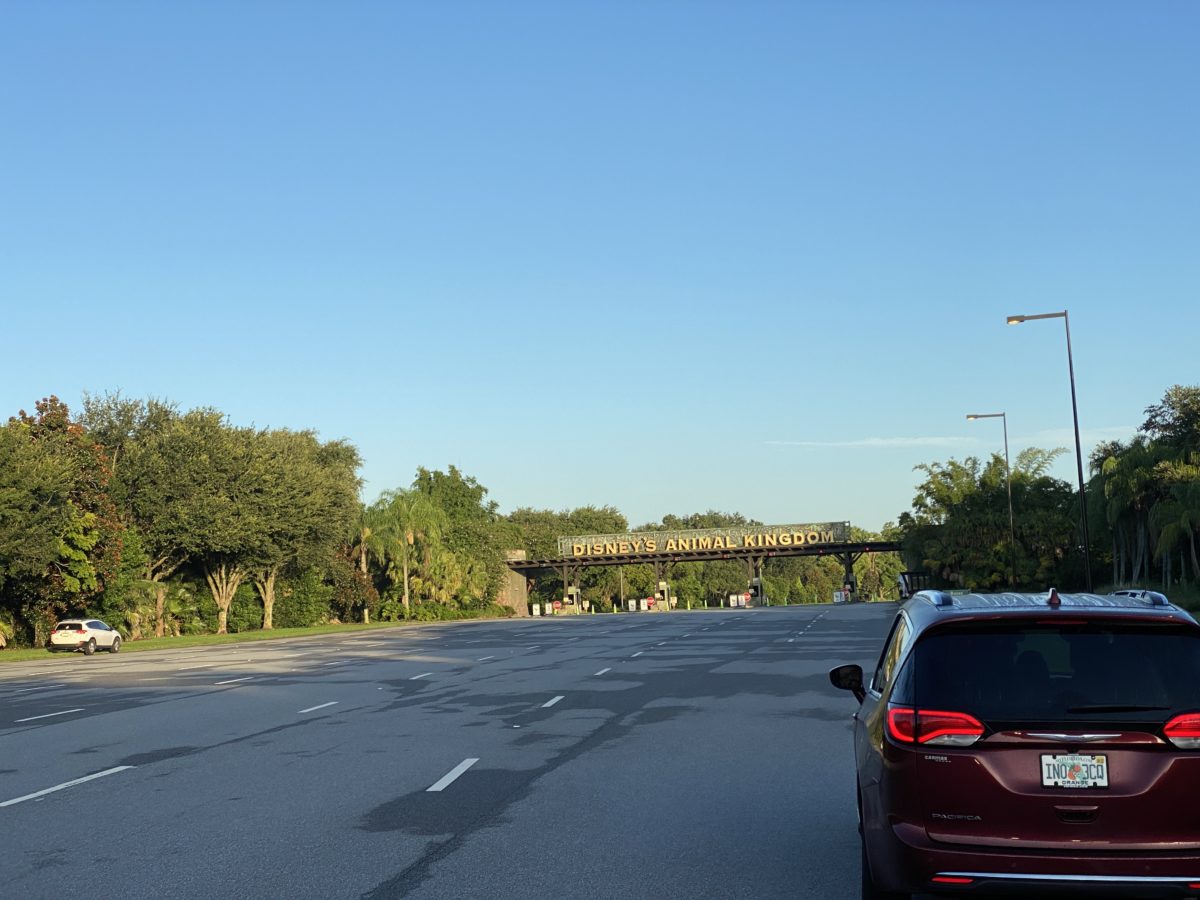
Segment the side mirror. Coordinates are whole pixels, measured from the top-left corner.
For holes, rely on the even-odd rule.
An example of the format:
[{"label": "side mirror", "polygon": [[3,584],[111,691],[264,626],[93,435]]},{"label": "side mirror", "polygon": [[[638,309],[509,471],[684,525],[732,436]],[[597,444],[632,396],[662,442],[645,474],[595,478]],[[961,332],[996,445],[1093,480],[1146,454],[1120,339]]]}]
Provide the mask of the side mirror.
[{"label": "side mirror", "polygon": [[860,703],[865,699],[865,692],[862,667],[856,664],[846,664],[830,669],[829,676],[831,684],[837,688],[850,691]]}]

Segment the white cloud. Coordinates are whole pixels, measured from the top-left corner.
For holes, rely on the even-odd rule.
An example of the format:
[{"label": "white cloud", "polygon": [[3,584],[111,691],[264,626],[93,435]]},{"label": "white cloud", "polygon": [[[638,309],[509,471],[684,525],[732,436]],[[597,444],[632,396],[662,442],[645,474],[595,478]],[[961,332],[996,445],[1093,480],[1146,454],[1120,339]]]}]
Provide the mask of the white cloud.
[{"label": "white cloud", "polygon": [[[1023,436],[1013,436],[1013,443],[1025,446],[1051,447],[1056,446],[1074,448],[1074,430],[1069,428],[1046,429]],[[1137,426],[1127,425],[1123,426],[1108,426],[1081,429],[1080,434],[1081,445],[1093,446],[1103,441],[1116,440],[1128,440],[1136,434]]]},{"label": "white cloud", "polygon": [[978,447],[982,442],[978,438],[959,436],[894,436],[892,437],[872,437],[840,441],[793,441],[775,440],[765,441],[767,445],[821,448],[941,448]]}]

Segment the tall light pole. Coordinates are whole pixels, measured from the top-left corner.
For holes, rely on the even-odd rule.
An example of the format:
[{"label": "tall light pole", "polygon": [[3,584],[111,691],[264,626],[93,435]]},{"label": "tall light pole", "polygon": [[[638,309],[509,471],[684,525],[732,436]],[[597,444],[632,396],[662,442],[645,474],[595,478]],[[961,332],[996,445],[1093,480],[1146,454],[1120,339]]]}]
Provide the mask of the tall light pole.
[{"label": "tall light pole", "polygon": [[1081,527],[1083,542],[1086,590],[1090,593],[1093,589],[1092,574],[1090,562],[1090,545],[1085,487],[1075,385],[1071,347],[1068,311],[1064,311],[1031,315],[1013,315],[1007,317],[1007,324],[1014,325],[1034,320],[1059,318],[1063,319],[1066,331],[1066,341],[1073,416],[1074,430],[1081,509]]},{"label": "tall light pole", "polygon": [[1006,479],[1010,533],[1010,572],[1009,585],[1011,589],[1015,584],[1015,561],[1016,555],[1015,530],[1012,497],[1011,474],[1009,459],[1009,448],[1007,434],[1006,412],[999,413],[969,414],[965,417],[969,421],[987,418],[1001,418],[1003,426],[1006,473]]}]

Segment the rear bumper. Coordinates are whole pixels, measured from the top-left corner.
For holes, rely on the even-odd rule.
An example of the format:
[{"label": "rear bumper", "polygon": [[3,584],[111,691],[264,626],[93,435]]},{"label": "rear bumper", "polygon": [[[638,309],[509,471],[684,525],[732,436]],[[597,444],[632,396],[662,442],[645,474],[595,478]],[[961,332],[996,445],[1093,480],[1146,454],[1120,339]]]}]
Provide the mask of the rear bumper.
[{"label": "rear bumper", "polygon": [[1200,896],[1200,851],[1150,853],[1152,852],[1073,853],[1039,850],[1024,853],[980,848],[964,849],[932,841],[921,827],[900,824],[888,830],[881,841],[872,843],[872,870],[879,885],[915,893],[933,891],[948,895],[979,896],[1006,894],[1027,896],[1176,898]]},{"label": "rear bumper", "polygon": [[51,643],[46,646],[50,652],[72,652],[81,649],[86,643],[86,641],[77,641],[79,642],[59,643]]}]

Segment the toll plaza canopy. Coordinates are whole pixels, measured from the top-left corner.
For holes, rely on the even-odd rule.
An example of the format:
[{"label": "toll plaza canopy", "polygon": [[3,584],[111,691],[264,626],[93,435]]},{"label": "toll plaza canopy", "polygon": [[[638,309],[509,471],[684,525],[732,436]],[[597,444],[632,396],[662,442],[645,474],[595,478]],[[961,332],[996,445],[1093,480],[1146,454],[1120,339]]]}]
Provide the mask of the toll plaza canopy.
[{"label": "toll plaza canopy", "polygon": [[539,570],[573,570],[584,567],[654,563],[657,567],[667,563],[728,559],[738,559],[760,562],[768,558],[830,555],[841,559],[847,566],[864,553],[901,551],[899,543],[886,541],[850,541],[850,522],[827,522],[814,524],[752,525],[710,529],[677,530],[560,537],[558,541],[559,557],[544,559],[510,559],[507,563],[511,570],[530,574]]}]

